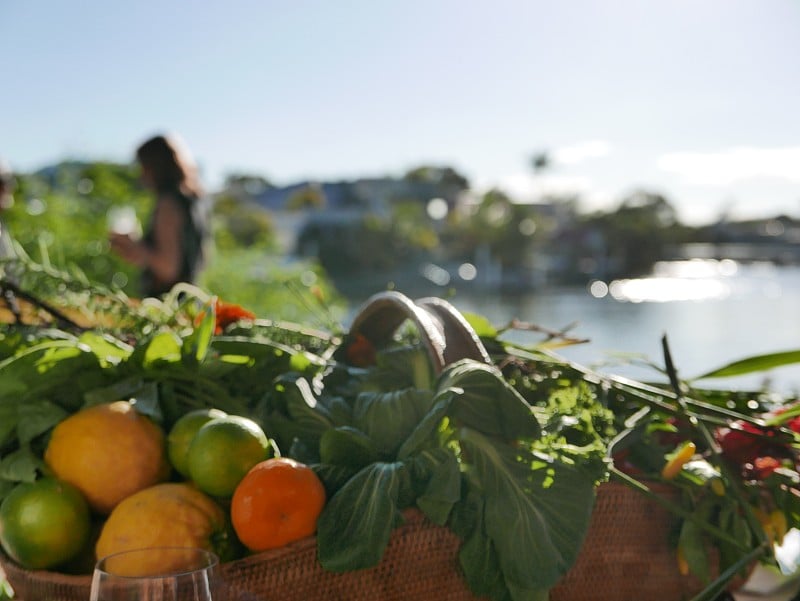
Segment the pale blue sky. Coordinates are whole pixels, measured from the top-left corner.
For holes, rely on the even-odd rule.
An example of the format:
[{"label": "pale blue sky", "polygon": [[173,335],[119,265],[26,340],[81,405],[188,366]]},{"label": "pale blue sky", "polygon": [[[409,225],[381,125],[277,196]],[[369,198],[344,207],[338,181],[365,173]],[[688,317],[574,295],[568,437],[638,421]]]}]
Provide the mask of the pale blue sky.
[{"label": "pale blue sky", "polygon": [[[66,158],[130,160],[137,143],[160,131],[180,133],[200,163],[207,184],[214,188],[228,171],[260,173],[280,184],[307,178],[337,179],[396,174],[422,162],[452,164],[480,187],[498,185],[523,201],[546,189],[579,191],[586,207],[613,206],[625,193],[639,186],[664,193],[690,223],[711,220],[727,205],[737,217],[783,212],[800,217],[800,3],[796,0],[572,0],[560,2],[533,0],[210,1],[140,0],[136,2],[0,0],[0,47],[4,84],[0,102],[0,153],[15,169],[30,170]],[[532,152],[549,149],[557,160],[548,172],[535,181],[527,164]]]}]

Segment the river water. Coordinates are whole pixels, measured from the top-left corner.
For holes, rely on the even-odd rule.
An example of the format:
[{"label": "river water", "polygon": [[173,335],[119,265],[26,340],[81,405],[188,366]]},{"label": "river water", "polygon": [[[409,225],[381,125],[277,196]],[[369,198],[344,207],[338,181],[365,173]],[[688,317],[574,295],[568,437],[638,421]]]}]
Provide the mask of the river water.
[{"label": "river water", "polygon": [[[605,284],[597,282],[590,288],[544,289],[525,294],[503,295],[477,288],[457,290],[448,300],[461,311],[479,313],[499,327],[514,317],[555,331],[574,325],[569,331],[570,336],[586,338],[589,342],[557,350],[560,355],[601,371],[649,380],[664,380],[662,375],[637,361],[643,358],[663,367],[661,340],[666,334],[674,363],[681,378],[693,378],[733,361],[758,354],[800,349],[800,267],[777,267],[771,264],[739,264],[729,261],[692,261],[658,263],[651,277]],[[793,365],[750,376],[702,380],[700,384],[728,388],[755,389],[766,383],[777,391],[794,393],[800,390],[800,365]],[[510,339],[531,343],[542,340],[542,334],[516,331],[508,334]]]}]

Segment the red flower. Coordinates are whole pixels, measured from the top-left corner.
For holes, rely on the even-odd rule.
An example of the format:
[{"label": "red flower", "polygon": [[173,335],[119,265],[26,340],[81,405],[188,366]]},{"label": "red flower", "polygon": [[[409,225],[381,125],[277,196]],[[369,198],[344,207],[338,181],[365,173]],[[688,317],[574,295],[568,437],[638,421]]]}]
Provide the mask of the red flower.
[{"label": "red flower", "polygon": [[365,367],[376,364],[376,351],[374,346],[366,337],[358,333],[350,340],[345,349],[345,356],[349,364],[358,367]]},{"label": "red flower", "polygon": [[215,334],[221,334],[226,327],[231,324],[241,320],[251,320],[255,319],[255,314],[243,308],[239,305],[232,303],[227,303],[222,301],[217,298],[215,301],[215,311],[216,317],[215,330]]},{"label": "red flower", "polygon": [[752,463],[757,457],[762,456],[767,448],[775,445],[768,439],[774,436],[774,431],[762,429],[747,422],[736,421],[731,423],[730,428],[720,428],[716,433],[716,437],[720,445],[722,453],[728,460],[736,464],[742,465],[746,463]]},{"label": "red flower", "polygon": [[752,474],[756,479],[763,480],[769,476],[773,472],[783,464],[776,458],[771,456],[764,456],[762,457],[757,457],[753,462],[753,467]]}]

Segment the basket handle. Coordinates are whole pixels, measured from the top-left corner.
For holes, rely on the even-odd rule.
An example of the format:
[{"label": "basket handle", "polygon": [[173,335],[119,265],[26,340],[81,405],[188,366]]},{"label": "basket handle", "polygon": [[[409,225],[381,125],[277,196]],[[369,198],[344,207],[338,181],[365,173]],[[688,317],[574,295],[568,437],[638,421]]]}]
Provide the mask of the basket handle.
[{"label": "basket handle", "polygon": [[449,364],[464,358],[468,358],[491,364],[491,358],[474,330],[455,307],[443,299],[434,297],[425,297],[415,302],[403,294],[395,291],[385,291],[372,296],[361,307],[356,314],[350,327],[350,336],[362,335],[376,348],[384,346],[390,342],[399,327],[409,319],[415,324],[434,368],[435,373],[439,373]]}]

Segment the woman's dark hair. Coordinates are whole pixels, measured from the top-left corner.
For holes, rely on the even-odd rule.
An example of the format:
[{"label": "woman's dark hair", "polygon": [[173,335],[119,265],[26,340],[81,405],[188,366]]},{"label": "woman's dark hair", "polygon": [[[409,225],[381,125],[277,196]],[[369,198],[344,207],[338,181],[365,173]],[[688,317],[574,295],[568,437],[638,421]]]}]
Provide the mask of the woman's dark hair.
[{"label": "woman's dark hair", "polygon": [[195,165],[188,153],[177,140],[159,135],[144,142],[136,151],[136,158],[141,166],[148,169],[153,178],[155,187],[159,192],[179,191],[187,196],[197,198],[203,195],[203,191],[198,179]]}]

